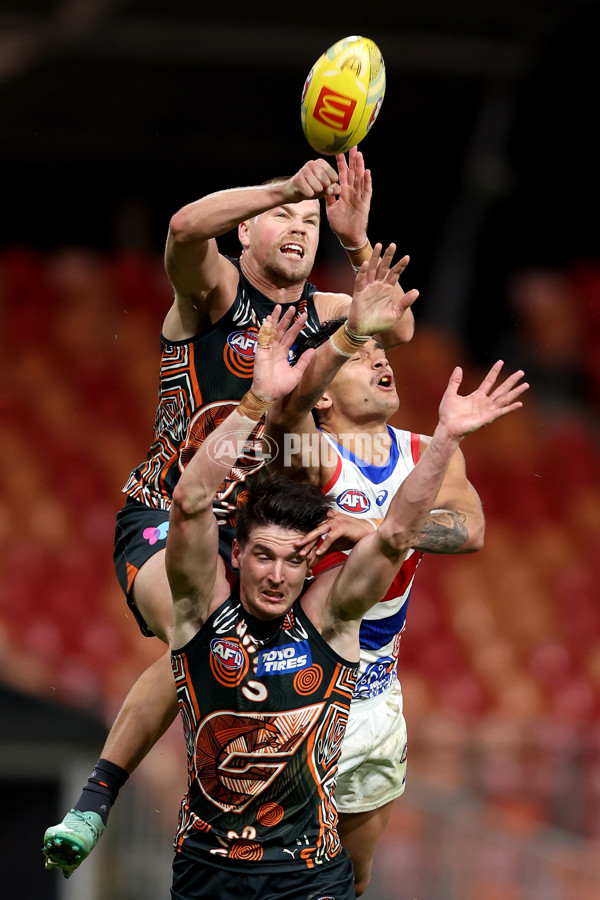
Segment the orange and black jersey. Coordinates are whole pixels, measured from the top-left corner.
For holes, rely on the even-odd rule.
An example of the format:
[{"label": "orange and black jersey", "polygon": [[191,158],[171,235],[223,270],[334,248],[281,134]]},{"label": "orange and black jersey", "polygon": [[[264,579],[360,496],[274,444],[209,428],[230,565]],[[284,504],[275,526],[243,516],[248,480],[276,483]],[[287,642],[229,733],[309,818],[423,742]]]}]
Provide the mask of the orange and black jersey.
[{"label": "orange and black jersey", "polygon": [[304,870],[332,859],[340,852],[334,791],[337,764],[358,667],[340,658],[321,637],[303,611],[299,599],[285,617],[270,623],[258,620],[244,612],[236,591],[210,618],[187,645],[171,653],[188,754],[188,791],[182,802],[174,847],[189,858],[214,862],[227,858],[227,867],[252,863],[252,870],[287,871],[299,866]]},{"label": "orange and black jersey", "polygon": [[[273,311],[275,304],[254,287],[241,272],[239,260],[229,258],[239,271],[238,288],[234,302],[228,311],[205,332],[188,340],[170,342],[161,334],[162,351],[159,381],[159,399],[154,428],[154,439],[145,461],[133,469],[123,489],[127,496],[153,508],[166,510],[170,508],[173,490],[186,464],[202,442],[230,413],[251,385],[257,333],[264,318]],[[215,513],[222,523],[231,525],[233,512],[239,500],[243,501],[241,486],[248,476],[262,468],[261,437],[265,424],[260,422],[245,444],[244,454],[220,487],[215,497]],[[297,307],[297,315],[307,311],[308,317],[302,335],[315,332],[320,324],[314,302],[315,286],[307,282]]]}]

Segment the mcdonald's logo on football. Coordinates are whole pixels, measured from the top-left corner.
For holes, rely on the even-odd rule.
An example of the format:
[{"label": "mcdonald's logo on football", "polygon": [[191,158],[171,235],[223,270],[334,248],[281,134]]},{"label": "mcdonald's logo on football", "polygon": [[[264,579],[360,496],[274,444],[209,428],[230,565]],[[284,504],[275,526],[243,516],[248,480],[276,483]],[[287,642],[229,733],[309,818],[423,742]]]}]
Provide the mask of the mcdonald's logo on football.
[{"label": "mcdonald's logo on football", "polygon": [[357,105],[357,100],[339,93],[324,85],[321,90],[313,111],[313,116],[316,120],[333,129],[342,132],[348,130],[353,113]]}]

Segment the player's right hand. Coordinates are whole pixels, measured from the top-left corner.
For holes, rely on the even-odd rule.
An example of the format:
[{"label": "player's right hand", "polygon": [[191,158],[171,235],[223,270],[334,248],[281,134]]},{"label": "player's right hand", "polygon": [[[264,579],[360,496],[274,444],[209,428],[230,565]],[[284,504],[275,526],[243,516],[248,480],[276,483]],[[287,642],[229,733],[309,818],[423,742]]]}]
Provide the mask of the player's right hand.
[{"label": "player's right hand", "polygon": [[288,180],[287,187],[288,198],[286,202],[298,202],[309,199],[319,199],[328,195],[338,195],[341,189],[339,184],[338,173],[325,159],[317,159],[306,162],[297,173]]}]

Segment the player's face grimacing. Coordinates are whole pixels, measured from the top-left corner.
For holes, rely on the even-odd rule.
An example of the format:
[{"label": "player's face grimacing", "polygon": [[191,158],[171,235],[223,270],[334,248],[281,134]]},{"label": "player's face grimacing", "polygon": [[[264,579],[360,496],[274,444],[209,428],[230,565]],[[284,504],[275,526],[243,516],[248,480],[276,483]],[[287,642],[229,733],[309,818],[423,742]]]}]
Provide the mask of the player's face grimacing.
[{"label": "player's face grimacing", "polygon": [[385,420],[397,410],[399,403],[393,372],[385,354],[384,348],[374,340],[370,340],[340,369],[328,389],[337,412],[348,414],[350,418],[359,418],[365,414],[381,414]]},{"label": "player's face grimacing", "polygon": [[245,610],[260,619],[270,619],[280,617],[286,613],[300,594],[308,572],[306,559],[300,556],[294,542],[304,536],[302,532],[286,529],[275,525],[253,526],[246,542],[242,545],[234,541],[232,552],[232,564],[240,570],[240,599]]},{"label": "player's face grimacing", "polygon": [[320,216],[319,202],[315,200],[306,200],[298,203],[282,205],[266,212],[249,221],[247,225],[247,246],[245,250],[276,282],[293,283],[306,281],[313,267],[319,240]]}]

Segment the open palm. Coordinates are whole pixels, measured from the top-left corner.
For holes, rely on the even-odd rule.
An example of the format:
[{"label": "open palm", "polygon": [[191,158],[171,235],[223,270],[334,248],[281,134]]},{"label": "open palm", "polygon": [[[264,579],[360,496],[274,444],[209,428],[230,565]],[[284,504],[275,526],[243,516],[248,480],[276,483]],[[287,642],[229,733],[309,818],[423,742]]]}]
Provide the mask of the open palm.
[{"label": "open palm", "polygon": [[495,386],[504,362],[500,360],[494,364],[477,389],[467,396],[459,396],[458,391],[462,382],[463,372],[459,366],[453,371],[439,408],[439,421],[452,438],[459,439],[509,413],[522,407],[522,403],[518,399],[530,386],[521,380],[524,374],[520,369],[508,377],[496,387]]},{"label": "open palm", "polygon": [[391,263],[396,249],[396,244],[391,243],[382,255],[382,245],[377,243],[369,260],[362,265],[357,273],[352,301],[348,314],[348,326],[351,331],[360,335],[375,335],[386,331],[393,327],[407,309],[418,298],[418,291],[413,290],[399,296],[395,289],[399,278],[409,261],[407,255],[392,267]]},{"label": "open palm", "polygon": [[274,401],[288,394],[296,387],[314,354],[314,350],[306,350],[293,368],[288,360],[291,348],[307,320],[307,314],[303,313],[292,323],[295,312],[295,307],[288,307],[280,321],[281,306],[277,305],[272,313],[265,320],[259,332],[255,357],[252,388],[256,396],[264,400]]},{"label": "open palm", "polygon": [[344,154],[338,154],[336,158],[340,189],[339,195],[325,198],[328,221],[334,233],[338,235],[347,246],[355,246],[362,241],[367,229],[372,193],[371,172],[365,168],[363,154],[354,147],[349,152],[347,163]]}]

